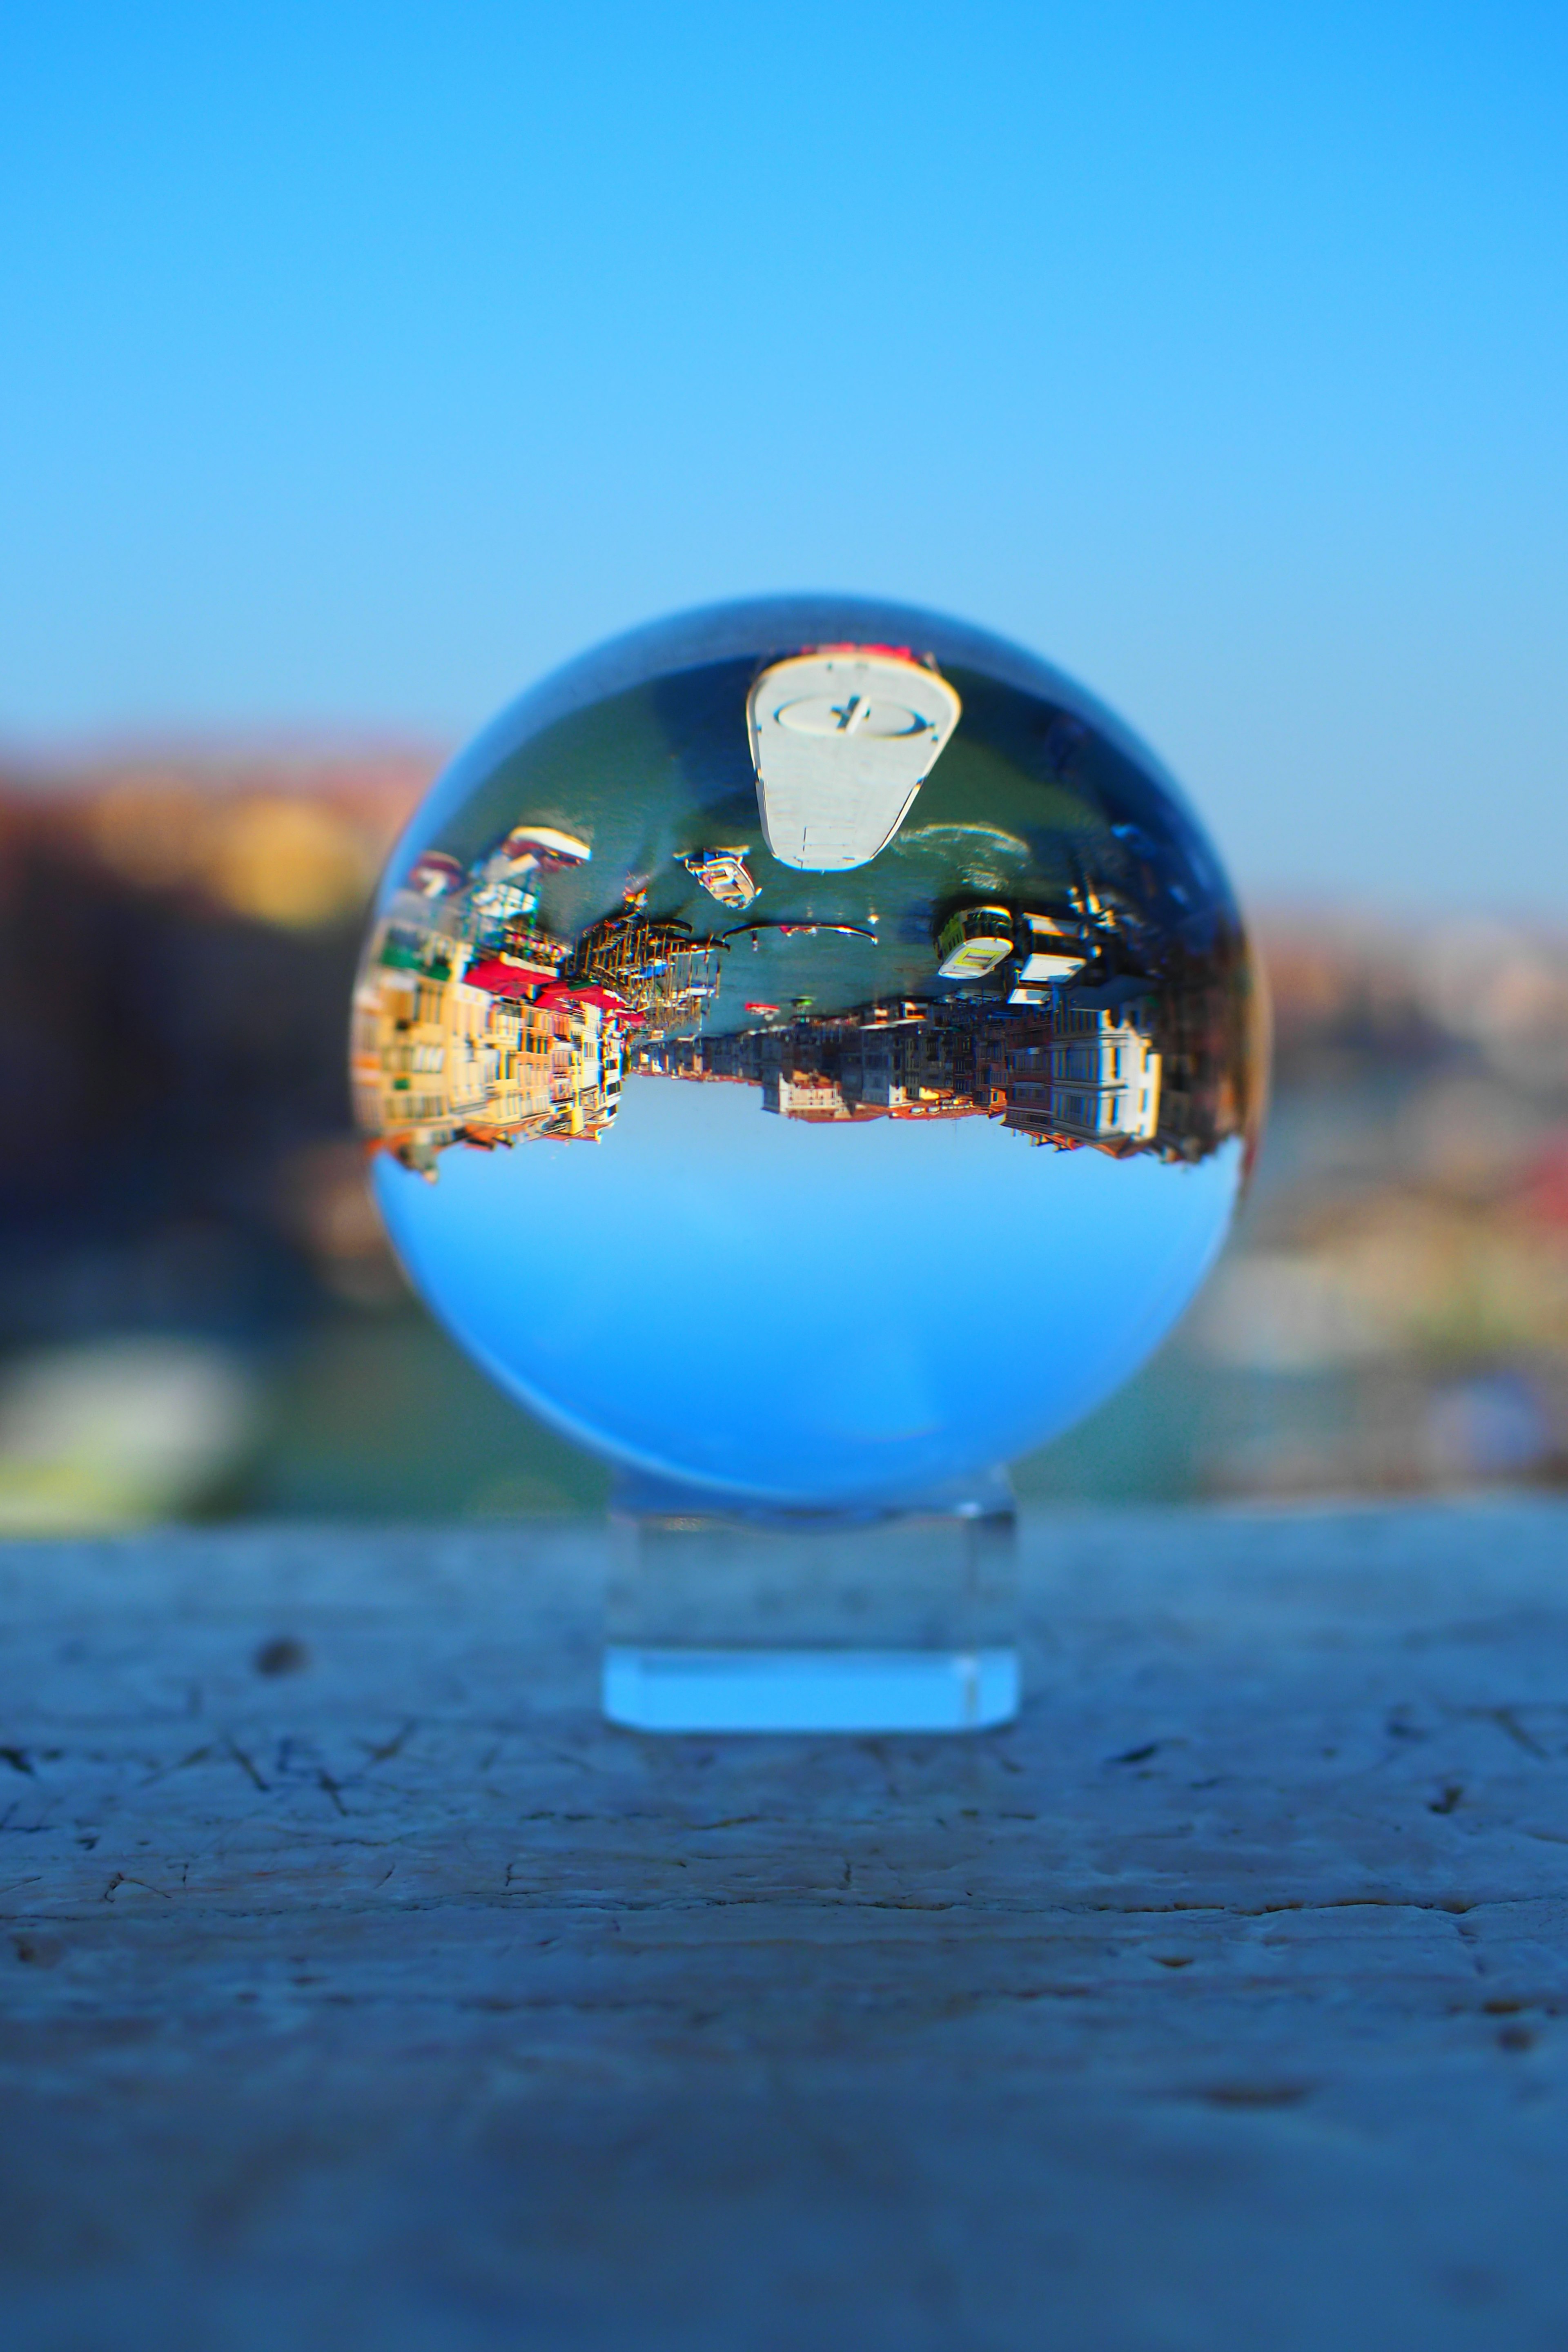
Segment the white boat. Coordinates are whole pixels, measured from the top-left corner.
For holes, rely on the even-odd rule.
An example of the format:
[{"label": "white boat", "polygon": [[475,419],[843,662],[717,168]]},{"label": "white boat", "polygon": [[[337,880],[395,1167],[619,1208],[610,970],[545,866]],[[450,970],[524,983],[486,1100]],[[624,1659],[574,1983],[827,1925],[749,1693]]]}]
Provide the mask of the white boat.
[{"label": "white boat", "polygon": [[513,828],[501,845],[499,856],[510,866],[539,867],[546,871],[559,871],[591,860],[592,847],[586,840],[552,827],[524,823]]},{"label": "white boat", "polygon": [[963,908],[951,918],[938,935],[938,977],[963,981],[984,977],[1013,952],[1013,921],[1007,908],[985,905]]},{"label": "white boat", "polygon": [[1081,971],[1085,959],[1082,953],[1033,952],[1022,959],[1017,972],[1018,981],[1028,983],[1058,982]]},{"label": "white boat", "polygon": [[[1022,926],[1027,943],[1014,977],[1027,990],[1040,989],[1063,982],[1079,971],[1087,960],[1087,952],[1075,929],[1057,917],[1033,913],[1023,916]],[[1031,994],[1011,1000],[1018,1003],[1041,1001]]]},{"label": "white boat", "polygon": [[776,663],[756,678],[748,700],[748,730],[764,838],[774,859],[799,871],[846,871],[868,862],[893,838],[959,720],[961,698],[944,678],[904,651],[871,646],[823,648]]},{"label": "white boat", "polygon": [[743,862],[744,847],[731,849],[699,850],[682,858],[681,862],[706,891],[722,906],[741,912],[751,907],[758,895],[758,887]]}]

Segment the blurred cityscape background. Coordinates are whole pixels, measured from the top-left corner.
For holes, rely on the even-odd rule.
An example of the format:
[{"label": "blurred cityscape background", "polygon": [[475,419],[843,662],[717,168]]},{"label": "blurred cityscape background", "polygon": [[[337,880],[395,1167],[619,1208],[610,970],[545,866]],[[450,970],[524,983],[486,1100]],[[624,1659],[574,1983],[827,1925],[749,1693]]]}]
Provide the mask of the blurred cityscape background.
[{"label": "blurred cityscape background", "polygon": [[[230,754],[104,758],[68,769],[13,766],[0,782],[0,1530],[16,1533],[119,1527],[171,1516],[500,1517],[602,1506],[608,1475],[504,1402],[413,1301],[381,1236],[348,1118],[343,1053],[349,990],[369,893],[386,850],[438,764],[430,748],[281,746]],[[1267,904],[1255,911],[1277,1010],[1276,1103],[1252,1200],[1224,1265],[1173,1342],[1131,1387],[1078,1431],[1015,1466],[1022,1496],[1067,1501],[1380,1495],[1568,1481],[1568,932],[1499,921],[1405,920]]]},{"label": "blurred cityscape background", "polygon": [[1224,1266],[1163,1357],[1092,1422],[1016,1470],[1025,1495],[1081,1499],[1393,1494],[1568,1477],[1568,704],[1559,683],[1568,606],[1568,302],[1563,301],[1568,14],[1533,0],[1406,0],[1002,4],[958,20],[934,0],[797,0],[787,18],[693,0],[658,10],[340,0],[256,10],[78,3],[0,15],[0,272],[8,336],[0,420],[0,1522],[12,1530],[118,1526],[168,1514],[466,1514],[596,1507],[605,1475],[520,1419],[409,1299],[369,1212],[347,1119],[342,1042],[351,971],[373,873],[447,748],[555,664],[652,616],[743,594],[837,586],[969,615],[1089,682],[1186,780],[1255,916],[1279,1006],[1277,1105],[1246,1222]]}]

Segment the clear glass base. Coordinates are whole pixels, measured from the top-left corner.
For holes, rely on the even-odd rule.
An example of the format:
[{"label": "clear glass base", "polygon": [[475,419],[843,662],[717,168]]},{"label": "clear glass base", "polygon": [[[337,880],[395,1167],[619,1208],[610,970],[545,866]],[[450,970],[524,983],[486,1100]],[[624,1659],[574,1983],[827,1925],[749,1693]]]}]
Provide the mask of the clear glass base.
[{"label": "clear glass base", "polygon": [[1020,1701],[1016,1650],[1000,1647],[975,1651],[786,1649],[665,1649],[608,1645],[604,1657],[603,1706],[606,1718],[626,1727],[654,1732],[813,1732],[830,1733],[950,1732],[984,1729],[1013,1719]]},{"label": "clear glass base", "polygon": [[608,1606],[602,1705],[609,1720],[647,1732],[946,1733],[984,1729],[1011,1719],[1019,1705],[1012,1496],[999,1473],[965,1487],[864,1513],[715,1512],[711,1497],[639,1480],[621,1482],[613,1507],[617,1552]]}]

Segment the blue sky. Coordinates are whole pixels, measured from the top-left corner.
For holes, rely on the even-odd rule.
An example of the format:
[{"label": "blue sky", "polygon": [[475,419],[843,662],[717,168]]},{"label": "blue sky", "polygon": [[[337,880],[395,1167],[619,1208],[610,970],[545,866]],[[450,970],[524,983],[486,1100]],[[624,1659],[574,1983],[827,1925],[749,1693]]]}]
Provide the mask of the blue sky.
[{"label": "blue sky", "polygon": [[1568,598],[1567,15],[1559,5],[1124,5],[821,7],[301,5],[123,7],[11,0],[0,21],[0,738],[26,748],[102,732],[367,727],[459,739],[537,673],[601,635],[679,605],[766,590],[829,585],[937,604],[1030,642],[1120,708],[1184,777],[1246,887],[1411,903],[1568,908],[1568,699],[1560,688]]}]

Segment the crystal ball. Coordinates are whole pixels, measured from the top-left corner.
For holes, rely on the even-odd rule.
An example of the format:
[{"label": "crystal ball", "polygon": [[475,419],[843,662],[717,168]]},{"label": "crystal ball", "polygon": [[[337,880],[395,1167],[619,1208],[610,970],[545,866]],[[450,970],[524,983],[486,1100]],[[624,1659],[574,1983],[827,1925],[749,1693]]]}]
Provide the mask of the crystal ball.
[{"label": "crystal ball", "polygon": [[1105,707],[1031,652],[932,613],[854,598],[733,602],[611,641],[544,679],[498,717],[438,779],[395,852],[379,893],[355,985],[351,1079],[382,1216],[415,1287],[489,1376],[546,1423],[632,1473],[724,1502],[808,1510],[891,1505],[955,1487],[1062,1431],[1121,1384],[1180,1317],[1220,1247],[1255,1147],[1264,1077],[1260,985],[1234,896],[1206,836],[1159,761]]}]

